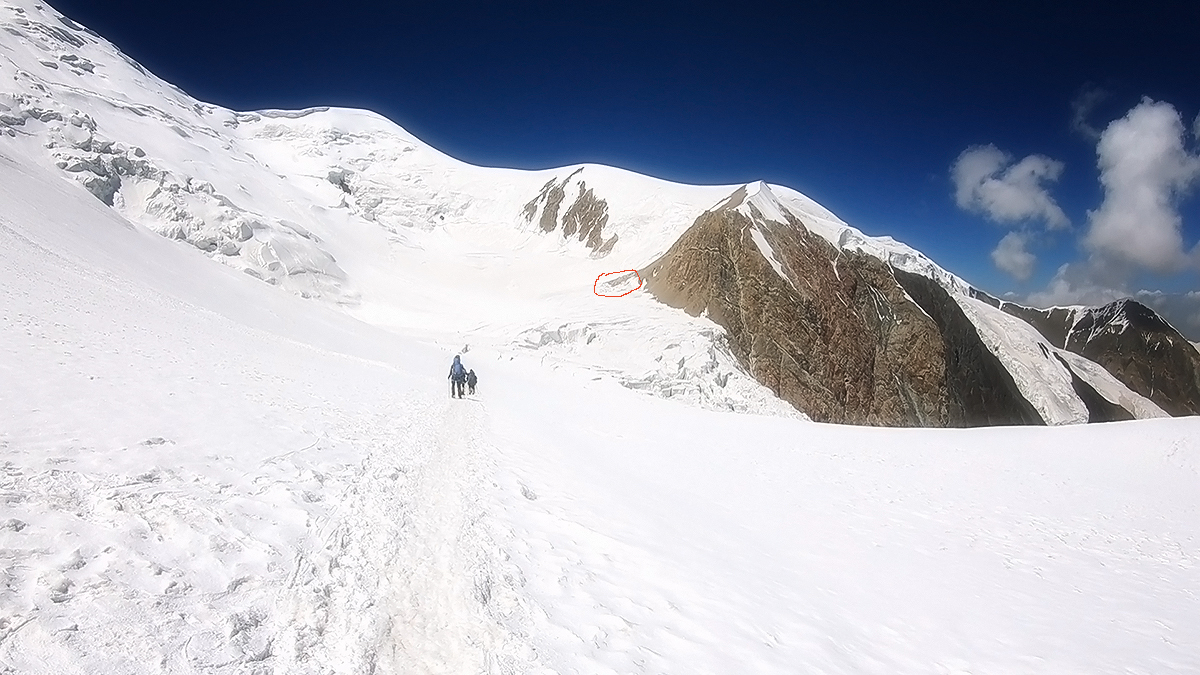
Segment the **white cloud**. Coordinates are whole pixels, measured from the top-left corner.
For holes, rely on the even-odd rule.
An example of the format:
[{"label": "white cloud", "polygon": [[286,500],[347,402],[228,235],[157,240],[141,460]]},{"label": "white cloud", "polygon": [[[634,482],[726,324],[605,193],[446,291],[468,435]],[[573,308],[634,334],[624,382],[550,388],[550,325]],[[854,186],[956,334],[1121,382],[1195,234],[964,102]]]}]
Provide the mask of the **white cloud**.
[{"label": "white cloud", "polygon": [[[1200,116],[1188,125],[1172,105],[1146,99],[1096,134],[1098,166],[1105,199],[1098,208],[1088,213],[1088,228],[1078,237],[1087,257],[1061,266],[1044,290],[1029,294],[1024,301],[1034,306],[1073,305],[1101,305],[1130,296],[1152,308],[1192,340],[1200,338],[1200,291],[1172,293],[1134,289],[1130,281],[1200,269],[1200,244],[1187,249],[1178,202],[1200,183],[1200,154],[1189,135],[1200,141]],[[979,186],[1005,169],[1009,157],[992,146],[969,149],[955,165],[956,172],[962,165],[964,182],[956,182],[960,206],[977,199],[968,179],[973,177]],[[1026,249],[1034,235],[1026,231],[1011,232],[990,254],[998,267],[1018,278],[1034,260]],[[1073,105],[1072,127],[1087,134],[1088,114],[1103,95],[1095,91],[1084,91]]]},{"label": "white cloud", "polygon": [[1069,220],[1042,184],[1057,181],[1064,167],[1063,163],[1041,155],[1030,155],[1014,164],[1010,155],[991,145],[970,147],[961,154],[952,166],[951,173],[955,185],[956,203],[965,210],[980,212],[992,220],[1002,223],[1043,220],[1050,229],[1069,227]]},{"label": "white cloud", "polygon": [[1020,281],[1027,281],[1032,275],[1036,260],[1036,256],[1026,250],[1029,237],[1026,233],[1014,231],[1002,238],[995,250],[990,253],[995,266]]},{"label": "white cloud", "polygon": [[1089,119],[1097,105],[1109,97],[1108,92],[1100,88],[1092,86],[1085,86],[1071,103],[1072,113],[1071,128],[1092,141],[1099,139],[1101,131],[1090,123]]},{"label": "white cloud", "polygon": [[1111,123],[1101,135],[1097,149],[1100,179],[1105,191],[1104,201],[1097,210],[1089,212],[1089,228],[1083,242],[1093,256],[1111,263],[1164,274],[1176,273],[1189,264],[1181,233],[1181,219],[1175,202],[1200,178],[1200,157],[1189,152],[1184,146],[1186,132],[1180,115],[1171,104],[1145,99],[1123,117]]},{"label": "white cloud", "polygon": [[1040,307],[1078,305],[1099,306],[1118,300],[1131,297],[1156,311],[1189,340],[1200,340],[1200,292],[1170,293],[1154,290],[1140,290],[1133,292],[1092,282],[1094,273],[1088,269],[1088,264],[1066,264],[1061,266],[1044,291],[1030,294],[1025,300],[1025,304]]},{"label": "white cloud", "polygon": [[1102,305],[1129,296],[1129,293],[1121,288],[1095,281],[1096,271],[1086,263],[1068,264],[1060,266],[1044,291],[1031,293],[1027,298],[1027,302],[1031,305],[1039,307],[1074,305]]},{"label": "white cloud", "polygon": [[1200,292],[1193,291],[1186,293],[1164,293],[1160,291],[1139,290],[1134,296],[1136,300],[1154,309],[1184,336],[1191,340],[1200,340]]}]

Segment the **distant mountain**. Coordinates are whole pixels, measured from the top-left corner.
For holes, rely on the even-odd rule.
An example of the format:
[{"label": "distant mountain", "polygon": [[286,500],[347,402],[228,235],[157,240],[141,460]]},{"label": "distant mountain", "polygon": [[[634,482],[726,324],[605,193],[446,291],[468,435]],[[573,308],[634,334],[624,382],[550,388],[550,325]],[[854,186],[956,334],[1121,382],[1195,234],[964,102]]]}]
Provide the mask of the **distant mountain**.
[{"label": "distant mountain", "polygon": [[1132,299],[1124,299],[1098,307],[1063,307],[1036,309],[996,299],[976,291],[976,297],[981,297],[1003,310],[1030,323],[1055,346],[1083,356],[1103,366],[1131,389],[1152,400],[1172,415],[1200,415],[1200,351],[1152,309]]},{"label": "distant mountain", "polygon": [[[968,426],[998,424],[1062,424],[1200,413],[1199,357],[1194,347],[1143,305],[1034,310],[987,297],[916,250],[889,237],[868,237],[813,201],[790,188],[758,182],[740,186],[684,186],[601,165],[580,165],[538,172],[476,167],[450,158],[373,112],[328,108],[240,113],[197,101],[147,71],[99,36],[34,0],[17,0],[0,16],[0,151],[8,161],[49,167],[130,221],[269,285],[339,308],[369,323],[419,333],[444,344],[484,344],[501,353],[527,353],[617,380],[624,386],[710,408],[807,416],[820,421],[895,426]],[[597,298],[593,286],[603,273],[638,272],[646,288],[621,299]]]}]

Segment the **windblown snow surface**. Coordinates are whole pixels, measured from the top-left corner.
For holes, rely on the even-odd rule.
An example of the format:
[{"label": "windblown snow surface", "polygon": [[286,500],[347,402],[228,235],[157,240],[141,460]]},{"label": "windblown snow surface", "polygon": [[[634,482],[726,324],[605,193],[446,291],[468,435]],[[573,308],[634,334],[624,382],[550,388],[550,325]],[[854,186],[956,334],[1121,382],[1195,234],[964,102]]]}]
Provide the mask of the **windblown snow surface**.
[{"label": "windblown snow surface", "polygon": [[[1038,428],[897,431],[807,422],[738,369],[713,324],[658,305],[644,293],[601,299],[591,291],[598,274],[639,267],[666,248],[700,211],[728,196],[733,188],[678,186],[603,167],[527,173],[471,167],[450,161],[377,115],[345,110],[241,114],[199,104],[129,62],[104,41],[32,0],[0,0],[0,95],[0,261],[0,673],[1200,673],[1200,426],[1194,418]],[[568,203],[587,186],[607,198],[617,245],[605,259],[519,218],[522,207],[548,180],[565,181]],[[840,243],[944,275],[929,259],[891,240],[866,238],[794,190],[762,189]],[[450,400],[445,373],[456,352],[481,376],[477,395]],[[1044,408],[1077,417],[1069,405],[1047,397]]]}]

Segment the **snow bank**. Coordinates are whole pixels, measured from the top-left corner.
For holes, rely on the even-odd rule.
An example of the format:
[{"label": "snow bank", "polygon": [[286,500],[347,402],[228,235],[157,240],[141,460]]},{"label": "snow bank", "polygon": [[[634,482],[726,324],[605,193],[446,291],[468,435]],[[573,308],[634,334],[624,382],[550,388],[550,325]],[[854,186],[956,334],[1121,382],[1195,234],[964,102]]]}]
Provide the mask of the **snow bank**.
[{"label": "snow bank", "polygon": [[1190,671],[1198,666],[1197,588],[1200,581],[1194,481],[1200,462],[1195,419],[1039,428],[948,430],[868,429],[701,411],[657,399],[633,399],[609,382],[573,382],[564,375],[502,365],[489,367],[500,394],[486,401],[496,434],[507,513],[516,533],[512,558],[528,579],[525,589],[534,603],[534,644],[554,672],[797,672],[861,673]]}]

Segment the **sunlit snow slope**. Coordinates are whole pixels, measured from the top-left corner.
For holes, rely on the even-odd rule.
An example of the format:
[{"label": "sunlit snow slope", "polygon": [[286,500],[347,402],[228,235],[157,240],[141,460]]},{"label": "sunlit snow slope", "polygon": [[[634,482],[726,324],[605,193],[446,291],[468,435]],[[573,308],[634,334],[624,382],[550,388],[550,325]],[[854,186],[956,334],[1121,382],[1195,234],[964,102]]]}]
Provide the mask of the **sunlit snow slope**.
[{"label": "sunlit snow slope", "polygon": [[459,402],[445,397],[445,354],[276,290],[125,222],[89,195],[9,149],[0,156],[0,331],[2,482],[0,662],[15,672],[489,672],[693,673],[1190,672],[1199,667],[1198,428],[1192,418],[1053,429],[883,430],[704,411],[493,351],[468,352],[468,362],[487,375],[478,396]]},{"label": "sunlit snow slope", "polygon": [[[608,167],[584,165],[534,172],[472,166],[449,158],[373,112],[339,109],[242,113],[199,102],[144,70],[104,39],[35,0],[5,0],[0,9],[0,137],[26,149],[33,162],[53,166],[129,219],[255,278],[308,298],[336,304],[367,322],[443,344],[486,346],[611,378],[635,389],[720,410],[799,414],[749,377],[731,354],[721,327],[660,306],[639,290],[623,298],[598,298],[593,285],[601,274],[643,268],[665,252],[700,214],[720,203],[741,186],[692,186],[675,184]],[[757,183],[750,201],[768,216],[785,211],[841,249],[860,250],[908,271],[930,277],[961,297],[969,285],[913,249],[888,237],[867,237],[794,189]],[[1064,401],[1064,406],[1041,408],[1047,423],[1081,422],[1082,405],[1067,381],[1034,379],[1023,386],[1035,396]],[[1016,363],[1035,343],[990,345],[1006,363]],[[1117,382],[1114,399],[1141,399]],[[1162,413],[1147,401],[1138,417]]]},{"label": "sunlit snow slope", "polygon": [[[303,296],[334,302],[375,325],[423,332],[427,338],[500,347],[583,366],[633,387],[715,408],[796,414],[745,375],[721,343],[719,327],[662,308],[647,297],[601,298],[592,291],[596,278],[606,272],[639,268],[661,253],[692,220],[733,188],[682,186],[599,165],[537,172],[474,167],[445,156],[374,113],[340,109],[281,112],[237,113],[195,101],[142,69],[110,44],[38,2],[6,2],[0,9],[0,82],[0,130],[37,160],[55,166],[126,217],[233,268]],[[585,192],[600,196],[604,238],[617,238],[603,257],[567,232],[573,206]],[[558,231],[546,232],[546,203],[529,205],[552,183],[561,192],[548,221]]]},{"label": "sunlit snow slope", "polygon": [[[376,115],[341,110],[246,115],[199,104],[125,60],[112,46],[33,0],[0,0],[0,478],[0,671],[22,673],[1184,673],[1200,671],[1200,432],[1195,417],[1045,429],[893,430],[819,425],[797,418],[735,366],[713,325],[654,303],[644,294],[602,299],[592,292],[597,275],[644,265],[730,189],[678,186],[592,165],[532,174],[455,164]],[[604,237],[619,236],[605,256],[563,232],[567,209],[589,190],[608,201]],[[847,246],[879,246],[920,266],[928,261],[903,245],[862,237],[801,196],[765,185],[785,207],[819,218]],[[464,360],[482,376],[477,396],[448,399],[445,368],[468,342]],[[550,231],[540,224],[557,188],[564,208]]]}]

